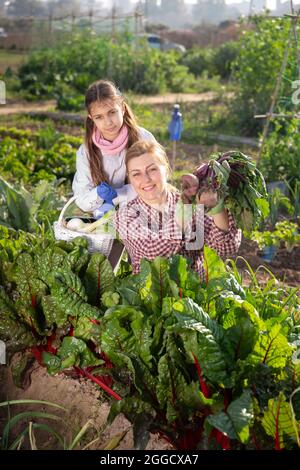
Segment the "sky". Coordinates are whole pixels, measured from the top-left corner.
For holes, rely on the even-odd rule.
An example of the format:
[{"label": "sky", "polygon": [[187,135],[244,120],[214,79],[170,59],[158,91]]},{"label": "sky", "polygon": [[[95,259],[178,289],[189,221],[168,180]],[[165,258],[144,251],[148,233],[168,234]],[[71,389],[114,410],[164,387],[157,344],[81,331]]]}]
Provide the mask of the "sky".
[{"label": "sky", "polygon": [[[272,9],[275,8],[276,4],[276,0],[267,0],[268,4],[268,8]],[[245,0],[225,0],[227,4],[238,3]],[[196,3],[196,0],[185,0],[186,4],[187,3],[193,4]],[[294,0],[294,5],[299,4],[300,4],[300,0]],[[108,0],[102,0],[104,4],[105,3],[110,3],[110,1]],[[132,0],[133,2],[138,0]]]},{"label": "sky", "polygon": [[[273,9],[276,7],[276,0],[267,0],[267,4],[268,8]],[[239,3],[245,0],[225,0],[227,4],[238,3]],[[196,0],[185,0],[186,3],[194,4],[198,1]],[[114,0],[102,0],[102,3],[105,4],[109,4]],[[294,5],[298,5],[300,4],[300,0],[294,0]],[[133,3],[139,0],[131,0],[132,2]],[[248,0],[249,2],[251,1],[249,0]],[[288,0],[284,0],[286,1]]]}]

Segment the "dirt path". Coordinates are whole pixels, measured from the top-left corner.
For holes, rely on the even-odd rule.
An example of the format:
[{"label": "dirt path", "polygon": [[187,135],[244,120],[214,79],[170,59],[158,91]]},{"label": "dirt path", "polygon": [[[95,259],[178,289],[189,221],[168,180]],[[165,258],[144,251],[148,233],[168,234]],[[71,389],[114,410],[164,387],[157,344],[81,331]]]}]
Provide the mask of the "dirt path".
[{"label": "dirt path", "polygon": [[54,110],[56,106],[56,100],[50,100],[52,101],[37,102],[31,103],[27,102],[9,103],[0,106],[0,115],[5,115],[18,114],[30,112],[43,112],[47,111]]},{"label": "dirt path", "polygon": [[187,93],[172,93],[161,95],[153,96],[137,95],[132,98],[132,102],[139,104],[168,104],[185,102],[202,102],[211,101],[219,95],[215,92],[206,92],[204,93],[195,94]]},{"label": "dirt path", "polygon": [[[193,94],[177,93],[153,96],[137,95],[133,95],[130,99],[133,103],[140,104],[167,104],[187,102],[205,102],[213,100],[217,97],[217,93],[213,92],[205,92],[207,93]],[[0,106],[0,115],[7,115],[31,112],[43,112],[56,110],[56,100],[50,100],[50,101],[38,102],[25,102],[9,103]]]}]

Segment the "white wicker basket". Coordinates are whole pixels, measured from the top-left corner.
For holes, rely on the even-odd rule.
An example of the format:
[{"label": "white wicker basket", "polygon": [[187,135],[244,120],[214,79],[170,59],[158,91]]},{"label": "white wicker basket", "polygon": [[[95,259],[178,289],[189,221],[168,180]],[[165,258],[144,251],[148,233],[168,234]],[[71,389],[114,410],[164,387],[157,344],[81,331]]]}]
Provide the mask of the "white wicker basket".
[{"label": "white wicker basket", "polygon": [[65,211],[69,206],[72,203],[76,200],[76,196],[73,196],[65,205],[62,210],[59,217],[58,221],[54,222],[54,230],[55,238],[58,240],[70,241],[77,237],[81,236],[86,238],[88,242],[89,248],[89,252],[93,253],[98,251],[108,257],[112,247],[114,240],[112,234],[107,233],[87,234],[82,232],[71,230],[66,227],[66,222],[64,218]]}]

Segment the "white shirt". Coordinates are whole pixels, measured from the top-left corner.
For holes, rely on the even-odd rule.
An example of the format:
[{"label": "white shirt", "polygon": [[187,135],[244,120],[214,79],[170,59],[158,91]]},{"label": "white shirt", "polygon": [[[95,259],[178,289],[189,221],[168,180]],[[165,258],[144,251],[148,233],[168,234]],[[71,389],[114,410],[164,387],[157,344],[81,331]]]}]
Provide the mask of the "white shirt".
[{"label": "white shirt", "polygon": [[[77,196],[76,203],[81,210],[85,211],[92,212],[98,208],[104,203],[103,199],[98,196],[96,188],[92,180],[86,147],[83,143],[77,151],[76,160],[76,172],[73,181],[72,187],[74,196]],[[103,155],[102,163],[105,174],[108,176],[109,184],[117,191],[118,197],[113,200],[115,205],[124,202],[128,202],[136,197],[136,193],[130,184],[124,185],[126,174],[125,160],[126,148],[115,155]],[[155,141],[154,136],[147,130],[139,127],[140,138],[149,141]]]}]

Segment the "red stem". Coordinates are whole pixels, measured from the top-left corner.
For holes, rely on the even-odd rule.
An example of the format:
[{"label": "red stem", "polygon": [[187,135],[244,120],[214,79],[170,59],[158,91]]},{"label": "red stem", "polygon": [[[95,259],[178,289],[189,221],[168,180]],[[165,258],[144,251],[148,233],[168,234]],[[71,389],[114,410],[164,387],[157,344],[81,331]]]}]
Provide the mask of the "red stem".
[{"label": "red stem", "polygon": [[201,368],[198,360],[194,353],[193,354],[198,376],[199,377],[200,387],[202,392],[206,399],[211,397],[211,392],[204,379],[201,372]]},{"label": "red stem", "polygon": [[280,401],[279,399],[278,407],[276,415],[276,426],[275,443],[275,450],[282,450],[280,444],[279,424],[280,404]]},{"label": "red stem", "polygon": [[115,392],[109,387],[105,384],[98,378],[83,369],[78,367],[74,367],[76,371],[80,373],[81,375],[86,377],[88,378],[98,385],[104,390],[111,396],[117,400],[120,401],[122,398]]}]

